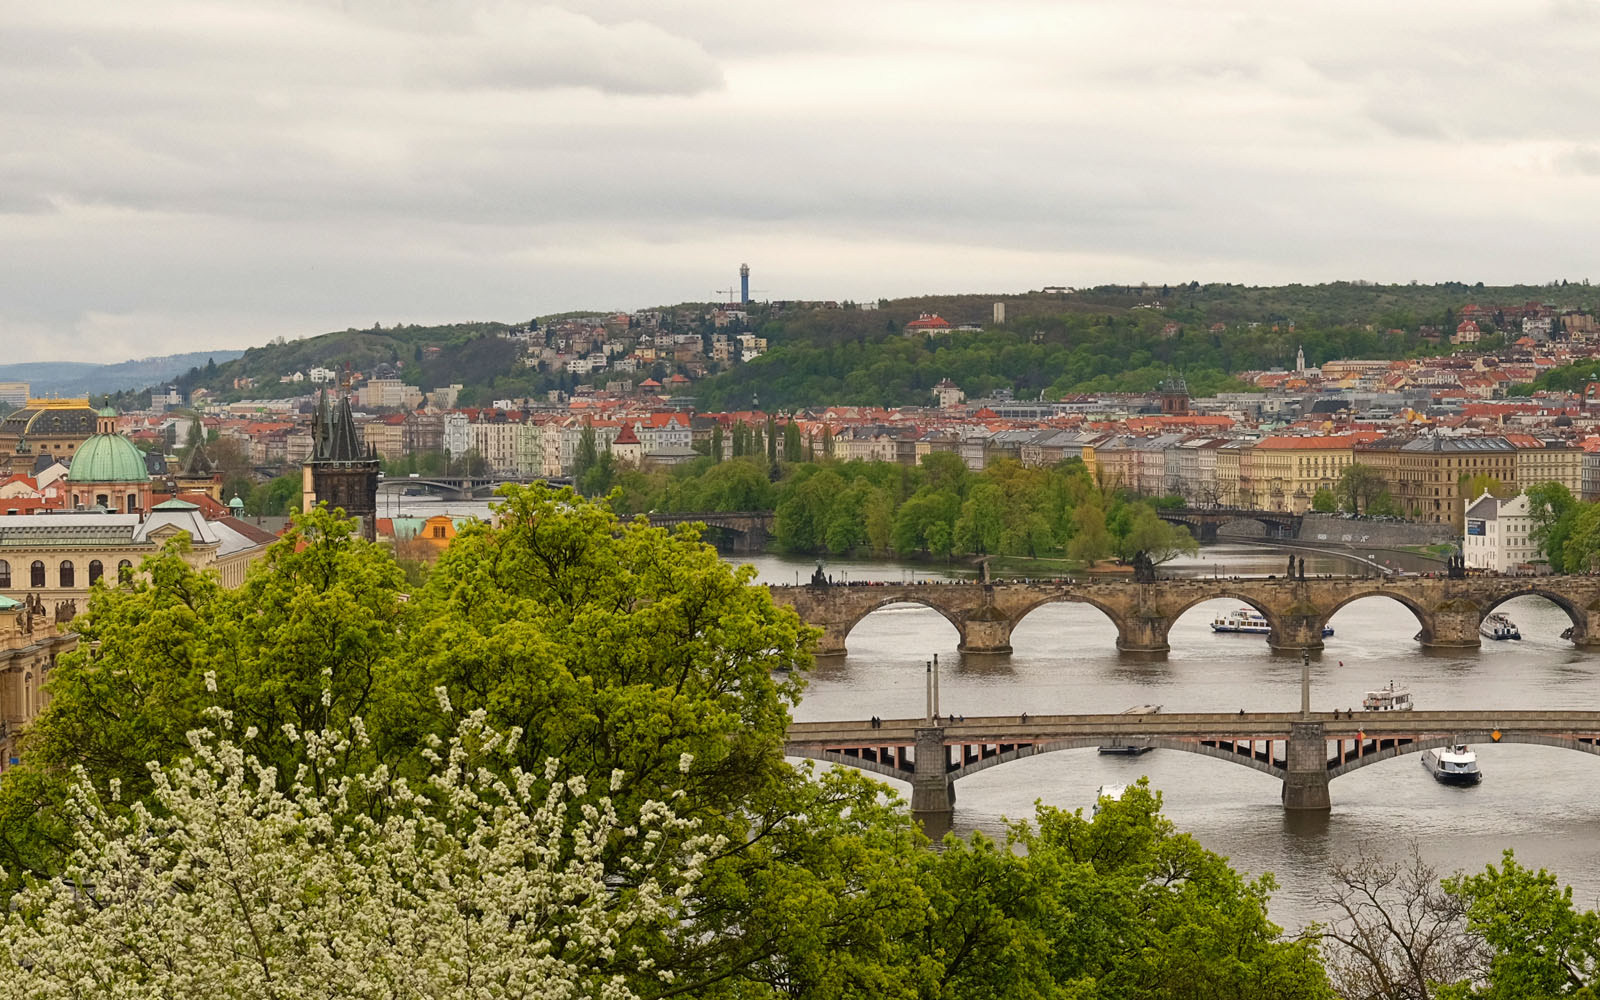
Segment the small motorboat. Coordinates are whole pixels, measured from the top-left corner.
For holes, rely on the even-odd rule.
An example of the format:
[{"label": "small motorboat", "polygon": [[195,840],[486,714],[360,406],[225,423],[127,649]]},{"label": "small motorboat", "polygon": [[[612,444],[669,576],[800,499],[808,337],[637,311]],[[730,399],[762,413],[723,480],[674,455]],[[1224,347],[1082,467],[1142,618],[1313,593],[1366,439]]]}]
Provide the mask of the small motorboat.
[{"label": "small motorboat", "polygon": [[[1217,615],[1209,624],[1215,633],[1238,633],[1267,635],[1271,632],[1271,626],[1261,614],[1252,608],[1244,607],[1231,612]],[[1324,625],[1322,629],[1322,637],[1331,637],[1334,633],[1333,627]]]},{"label": "small motorboat", "polygon": [[1475,785],[1481,781],[1482,773],[1478,766],[1476,756],[1465,744],[1455,744],[1448,748],[1430,749],[1422,753],[1422,765],[1441,783],[1456,785]]},{"label": "small motorboat", "polygon": [[1497,612],[1486,616],[1480,624],[1480,634],[1487,638],[1495,640],[1521,640],[1519,628],[1506,615]]},{"label": "small motorboat", "polygon": [[1408,689],[1397,687],[1392,680],[1386,688],[1367,691],[1363,701],[1363,711],[1412,711],[1414,706]]}]

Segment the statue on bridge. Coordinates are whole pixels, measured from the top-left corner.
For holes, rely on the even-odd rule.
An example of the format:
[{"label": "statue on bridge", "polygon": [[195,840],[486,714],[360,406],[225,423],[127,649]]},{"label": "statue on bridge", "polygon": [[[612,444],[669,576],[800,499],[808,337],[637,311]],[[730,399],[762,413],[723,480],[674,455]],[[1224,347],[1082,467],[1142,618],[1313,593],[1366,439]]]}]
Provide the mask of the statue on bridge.
[{"label": "statue on bridge", "polygon": [[1451,579],[1463,579],[1467,576],[1464,555],[1453,555],[1448,558],[1447,563],[1447,577]]},{"label": "statue on bridge", "polygon": [[1135,553],[1132,560],[1132,565],[1134,573],[1134,581],[1138,583],[1154,583],[1158,580],[1155,564],[1146,551],[1141,550]]},{"label": "statue on bridge", "polygon": [[825,587],[829,585],[830,581],[824,572],[823,563],[819,562],[810,580],[810,586],[815,587]]}]

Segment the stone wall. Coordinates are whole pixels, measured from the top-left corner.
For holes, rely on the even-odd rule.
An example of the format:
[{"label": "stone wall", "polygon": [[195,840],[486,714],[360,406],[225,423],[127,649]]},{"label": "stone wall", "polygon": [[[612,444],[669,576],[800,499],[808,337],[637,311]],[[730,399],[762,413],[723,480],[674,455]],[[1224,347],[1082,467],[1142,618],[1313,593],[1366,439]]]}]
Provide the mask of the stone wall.
[{"label": "stone wall", "polygon": [[1350,545],[1354,547],[1369,546],[1415,546],[1460,541],[1455,530],[1450,524],[1431,524],[1343,518],[1336,514],[1316,513],[1307,512],[1304,516],[1297,540]]}]

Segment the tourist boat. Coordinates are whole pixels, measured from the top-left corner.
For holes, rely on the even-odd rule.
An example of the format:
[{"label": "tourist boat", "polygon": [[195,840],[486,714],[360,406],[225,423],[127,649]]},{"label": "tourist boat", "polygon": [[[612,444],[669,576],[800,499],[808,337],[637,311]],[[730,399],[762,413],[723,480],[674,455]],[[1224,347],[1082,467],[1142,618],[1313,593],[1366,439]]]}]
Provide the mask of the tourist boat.
[{"label": "tourist boat", "polygon": [[1441,783],[1457,785],[1474,785],[1481,781],[1482,773],[1478,766],[1476,755],[1464,744],[1455,744],[1451,747],[1426,750],[1422,755],[1422,765]]},{"label": "tourist boat", "polygon": [[1480,634],[1487,638],[1495,640],[1521,640],[1519,628],[1505,615],[1497,612],[1487,615],[1480,624]]},{"label": "tourist boat", "polygon": [[1101,811],[1102,805],[1106,800],[1121,800],[1127,789],[1126,785],[1117,784],[1115,785],[1103,785],[1098,788],[1092,815],[1097,815]]},{"label": "tourist boat", "polygon": [[1363,703],[1363,710],[1368,711],[1409,711],[1414,708],[1408,689],[1396,687],[1392,681],[1389,685],[1383,689],[1367,691]]},{"label": "tourist boat", "polygon": [[[1098,746],[1098,753],[1104,755],[1139,756],[1153,749],[1142,737],[1134,737],[1123,743]],[[1159,714],[1163,708],[1158,704],[1143,704],[1131,707],[1119,714],[1139,716]]]},{"label": "tourist boat", "polygon": [[[1252,608],[1244,607],[1231,612],[1217,615],[1210,624],[1213,631],[1219,633],[1270,634],[1271,626],[1263,616]],[[1322,630],[1323,637],[1331,637],[1334,633],[1332,626],[1324,626]]]}]

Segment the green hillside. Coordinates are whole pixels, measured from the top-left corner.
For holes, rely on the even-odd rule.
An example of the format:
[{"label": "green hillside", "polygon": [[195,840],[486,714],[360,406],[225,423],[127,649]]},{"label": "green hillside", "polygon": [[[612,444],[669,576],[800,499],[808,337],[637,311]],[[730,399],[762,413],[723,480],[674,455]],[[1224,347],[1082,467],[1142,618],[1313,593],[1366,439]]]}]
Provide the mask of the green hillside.
[{"label": "green hillside", "polygon": [[[1489,286],[1463,284],[1377,285],[1355,282],[1269,287],[1194,283],[1168,285],[1104,286],[1073,291],[936,295],[882,301],[871,309],[852,304],[763,303],[750,305],[748,324],[715,328],[706,302],[659,307],[665,330],[702,335],[708,348],[713,333],[752,332],[768,340],[768,351],[749,363],[716,367],[691,389],[703,409],[796,408],[833,404],[896,405],[927,403],[931,386],[948,377],[973,397],[1008,388],[1020,398],[1055,398],[1082,392],[1146,391],[1175,369],[1185,375],[1196,395],[1245,387],[1231,376],[1241,371],[1290,366],[1301,347],[1312,364],[1344,357],[1397,358],[1451,350],[1424,334],[1453,330],[1463,306],[1478,304],[1487,348],[1519,335],[1520,310],[1526,303],[1546,303],[1560,310],[1593,310],[1599,297],[1588,284]],[[424,390],[460,382],[465,403],[543,394],[609,378],[536,371],[521,364],[519,344],[498,335],[512,327],[498,321],[343,331],[250,349],[235,361],[195,369],[178,380],[184,389],[203,385],[227,398],[294,395],[307,391],[306,384],[280,384],[279,376],[320,366],[371,372],[383,366]],[[983,327],[980,331],[906,337],[904,327],[924,313],[936,313],[953,324]],[[678,368],[669,362],[648,364],[640,372],[661,378]],[[535,320],[541,330],[579,312]],[[1005,323],[993,323],[993,305],[1005,303]],[[240,376],[255,380],[249,388],[233,388]],[[645,330],[633,329],[612,334],[630,339]]]}]

